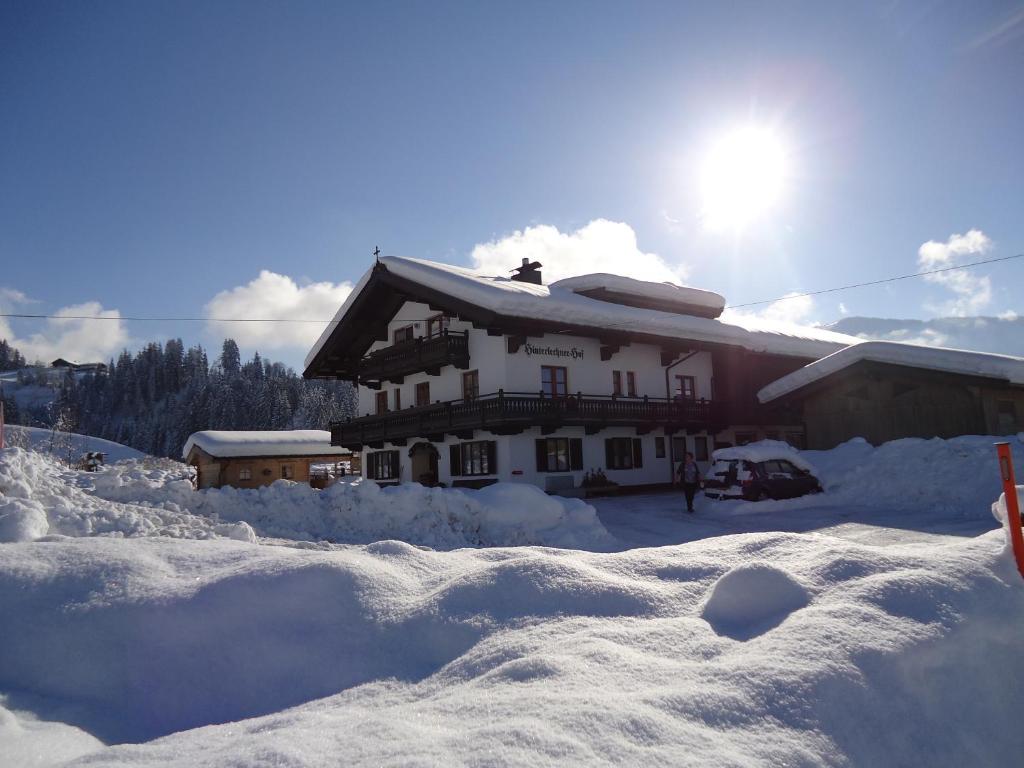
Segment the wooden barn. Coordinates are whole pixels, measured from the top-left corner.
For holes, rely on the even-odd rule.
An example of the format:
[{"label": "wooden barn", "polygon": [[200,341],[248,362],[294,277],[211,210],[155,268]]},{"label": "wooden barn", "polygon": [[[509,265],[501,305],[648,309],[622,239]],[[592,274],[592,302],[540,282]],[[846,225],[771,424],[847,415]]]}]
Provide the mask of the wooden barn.
[{"label": "wooden barn", "polygon": [[873,444],[906,437],[947,438],[962,435],[1009,435],[1024,431],[1024,359],[1002,355],[874,341],[853,345],[793,372],[762,388],[758,394],[761,403],[781,406],[802,424],[808,449],[828,449],[854,437],[863,437]]},{"label": "wooden barn", "polygon": [[330,432],[317,430],[260,431],[223,431],[209,430],[192,433],[183,449],[184,461],[197,469],[197,488],[213,488],[225,486],[252,488],[268,485],[280,479],[309,483],[315,487],[324,487],[336,476],[360,473],[359,457],[344,448],[330,445]]}]

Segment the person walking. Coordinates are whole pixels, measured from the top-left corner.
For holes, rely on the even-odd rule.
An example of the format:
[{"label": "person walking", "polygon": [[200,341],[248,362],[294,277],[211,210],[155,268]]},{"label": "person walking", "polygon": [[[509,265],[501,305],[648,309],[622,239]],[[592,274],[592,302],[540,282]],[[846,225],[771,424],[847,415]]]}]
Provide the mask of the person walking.
[{"label": "person walking", "polygon": [[684,457],[684,461],[680,464],[678,472],[678,479],[683,488],[686,500],[688,513],[694,513],[694,498],[697,491],[700,487],[702,478],[700,469],[695,460],[693,453],[687,452]]}]

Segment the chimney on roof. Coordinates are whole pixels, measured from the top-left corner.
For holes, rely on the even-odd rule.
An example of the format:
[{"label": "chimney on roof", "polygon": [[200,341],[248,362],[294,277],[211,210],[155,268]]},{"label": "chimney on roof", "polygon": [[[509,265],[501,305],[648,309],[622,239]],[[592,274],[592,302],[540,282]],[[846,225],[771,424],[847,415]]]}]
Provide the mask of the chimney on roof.
[{"label": "chimney on roof", "polygon": [[524,257],[521,266],[514,269],[512,279],[514,281],[524,282],[538,285],[542,285],[542,277],[540,269],[542,265],[539,261],[530,262],[529,259]]}]

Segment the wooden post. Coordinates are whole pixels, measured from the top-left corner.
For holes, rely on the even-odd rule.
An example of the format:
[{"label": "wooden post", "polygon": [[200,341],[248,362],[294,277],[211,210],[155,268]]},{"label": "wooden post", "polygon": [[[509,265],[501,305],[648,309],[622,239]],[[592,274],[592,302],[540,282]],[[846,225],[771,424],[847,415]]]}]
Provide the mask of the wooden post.
[{"label": "wooden post", "polygon": [[1012,547],[1017,567],[1020,574],[1024,579],[1024,538],[1019,507],[1010,446],[1009,442],[1002,442],[996,444],[1006,504],[1007,523],[1009,528]]}]

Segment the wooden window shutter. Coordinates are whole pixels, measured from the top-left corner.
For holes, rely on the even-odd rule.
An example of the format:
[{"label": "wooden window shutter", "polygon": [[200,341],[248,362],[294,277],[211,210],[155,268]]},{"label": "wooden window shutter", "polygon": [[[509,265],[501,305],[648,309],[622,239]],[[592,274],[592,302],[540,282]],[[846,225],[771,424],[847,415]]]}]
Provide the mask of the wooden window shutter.
[{"label": "wooden window shutter", "polygon": [[634,438],[632,442],[633,466],[635,468],[640,468],[643,466],[642,447],[642,440],[639,438]]},{"label": "wooden window shutter", "polygon": [[547,471],[547,439],[535,439],[536,459],[536,467],[537,471]]},{"label": "wooden window shutter", "polygon": [[583,470],[582,438],[570,438],[569,442],[570,462],[570,470]]},{"label": "wooden window shutter", "polygon": [[614,444],[614,439],[608,438],[604,440],[605,446],[605,468],[610,469],[615,467]]},{"label": "wooden window shutter", "polygon": [[450,474],[453,476],[462,475],[461,458],[461,448],[460,444],[454,444],[450,446]]},{"label": "wooden window shutter", "polygon": [[496,448],[496,441],[487,441],[487,464],[488,474],[497,473]]},{"label": "wooden window shutter", "polygon": [[392,479],[400,479],[400,451],[394,450],[390,451],[391,457]]}]

